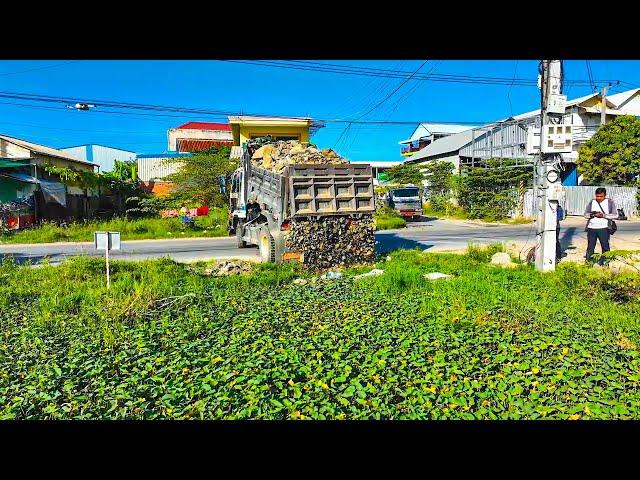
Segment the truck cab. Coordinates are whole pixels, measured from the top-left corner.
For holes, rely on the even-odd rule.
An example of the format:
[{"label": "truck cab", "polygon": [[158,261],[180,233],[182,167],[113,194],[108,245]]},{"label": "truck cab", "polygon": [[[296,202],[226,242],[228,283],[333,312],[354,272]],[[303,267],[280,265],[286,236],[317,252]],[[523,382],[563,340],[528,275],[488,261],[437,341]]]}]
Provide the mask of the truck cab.
[{"label": "truck cab", "polygon": [[392,208],[401,216],[411,218],[415,220],[419,219],[423,215],[422,203],[419,188],[414,186],[407,186],[390,190],[388,199],[389,205]]}]

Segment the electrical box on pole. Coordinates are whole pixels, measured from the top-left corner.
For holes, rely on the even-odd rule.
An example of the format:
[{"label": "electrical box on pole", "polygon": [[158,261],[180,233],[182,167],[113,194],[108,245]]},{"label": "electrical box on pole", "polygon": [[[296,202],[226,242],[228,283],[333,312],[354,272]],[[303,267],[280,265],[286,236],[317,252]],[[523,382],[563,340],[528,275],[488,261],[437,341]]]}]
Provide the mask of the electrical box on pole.
[{"label": "electrical box on pole", "polygon": [[558,153],[570,153],[573,149],[573,132],[572,125],[561,125],[553,124],[551,125],[544,125],[541,142],[542,152],[551,154]]}]

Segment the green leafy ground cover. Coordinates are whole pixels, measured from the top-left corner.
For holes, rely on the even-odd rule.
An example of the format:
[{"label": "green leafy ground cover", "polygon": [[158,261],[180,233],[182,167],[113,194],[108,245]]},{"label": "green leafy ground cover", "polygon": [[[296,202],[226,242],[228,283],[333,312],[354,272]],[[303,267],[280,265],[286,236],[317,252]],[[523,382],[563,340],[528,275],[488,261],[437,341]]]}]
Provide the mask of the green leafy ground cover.
[{"label": "green leafy ground cover", "polygon": [[59,227],[52,224],[44,224],[37,228],[27,229],[13,233],[0,234],[0,243],[45,243],[93,241],[93,235],[95,231],[120,231],[122,240],[157,239],[164,239],[188,237],[215,237],[227,235],[228,210],[224,208],[212,208],[208,216],[194,218],[195,224],[192,228],[184,228],[179,218],[150,218],[132,219],[118,218],[106,221],[72,224],[67,227]]},{"label": "green leafy ground cover", "polygon": [[[260,265],[254,275],[212,279],[198,274],[202,266],[190,267],[163,260],[112,263],[112,290],[104,288],[104,266],[100,260],[87,258],[70,260],[57,267],[25,268],[6,262],[0,266],[0,418],[127,418],[394,419],[546,419],[637,418],[640,414],[639,277],[566,264],[552,274],[540,274],[525,265],[508,271],[486,264],[487,255],[426,254],[418,251],[397,251],[391,261],[378,263],[384,275],[354,281],[352,275],[367,268],[351,268],[342,279],[298,285],[291,283],[301,273],[291,266]],[[429,282],[421,276],[433,270],[454,275],[452,279]]]}]

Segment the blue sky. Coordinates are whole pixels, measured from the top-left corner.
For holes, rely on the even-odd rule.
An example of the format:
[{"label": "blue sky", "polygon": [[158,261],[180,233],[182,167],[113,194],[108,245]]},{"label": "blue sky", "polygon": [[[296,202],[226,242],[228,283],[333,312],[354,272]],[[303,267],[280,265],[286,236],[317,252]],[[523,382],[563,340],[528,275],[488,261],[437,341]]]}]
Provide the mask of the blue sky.
[{"label": "blue sky", "polygon": [[[401,84],[404,80],[294,70],[210,60],[200,61],[86,61],[0,61],[0,91],[186,107],[272,115],[310,116],[316,118],[352,119],[364,113]],[[191,115],[171,117],[99,113],[100,107],[88,112],[67,109],[63,104],[40,104],[0,97],[0,132],[57,148],[87,143],[97,143],[144,153],[164,152],[167,148],[166,130],[188,121],[226,121],[224,117],[212,117]],[[539,107],[539,90],[534,86],[515,86],[449,83],[410,80],[394,96],[362,119],[401,121],[492,121]],[[398,141],[409,137],[413,130],[413,125],[354,126],[336,143],[346,125],[330,123],[312,138],[318,146],[336,148],[340,154],[352,160],[400,160]],[[419,72],[536,79],[538,62],[534,60],[430,60]],[[590,62],[594,79],[618,79],[640,86],[640,61],[594,60]],[[425,60],[350,61],[326,59],[318,62],[412,71]],[[585,60],[565,61],[565,77],[570,80],[589,79]],[[591,87],[572,86],[564,90],[570,99],[590,93]],[[15,104],[31,103],[39,108]],[[629,88],[616,87],[615,92]]]}]

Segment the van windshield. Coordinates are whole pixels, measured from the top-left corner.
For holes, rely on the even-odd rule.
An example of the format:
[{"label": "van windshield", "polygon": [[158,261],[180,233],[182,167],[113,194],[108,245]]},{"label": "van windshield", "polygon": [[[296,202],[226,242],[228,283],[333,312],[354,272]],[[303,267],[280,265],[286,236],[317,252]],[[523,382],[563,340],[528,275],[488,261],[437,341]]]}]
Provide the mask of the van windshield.
[{"label": "van windshield", "polygon": [[415,197],[419,196],[419,193],[417,188],[402,188],[404,189],[399,189],[395,190],[392,192],[394,197]]}]

